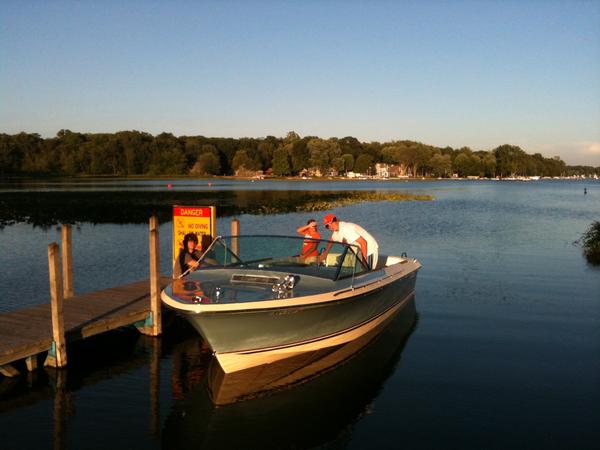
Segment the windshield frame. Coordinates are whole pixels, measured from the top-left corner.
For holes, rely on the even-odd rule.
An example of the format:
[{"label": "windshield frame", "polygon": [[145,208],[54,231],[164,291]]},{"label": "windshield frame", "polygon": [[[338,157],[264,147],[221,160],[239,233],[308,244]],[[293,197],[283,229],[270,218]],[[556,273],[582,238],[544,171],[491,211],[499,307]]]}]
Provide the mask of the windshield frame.
[{"label": "windshield frame", "polygon": [[[217,236],[202,255],[199,261],[201,263],[209,258],[214,258],[215,252],[220,246],[224,251],[224,264],[205,264],[202,269],[245,268],[260,270],[282,271],[275,266],[264,266],[258,265],[254,267],[248,265],[270,260],[270,258],[262,258],[251,260],[244,260],[242,256],[237,254],[232,247],[234,242],[240,243],[252,239],[274,240],[279,241],[288,240],[291,244],[289,248],[300,248],[304,242],[316,242],[317,246],[321,246],[320,254],[330,243],[341,251],[334,253],[336,261],[334,274],[316,273],[311,275],[334,281],[351,277],[353,279],[356,274],[366,273],[370,270],[361,257],[361,248],[357,245],[334,241],[327,239],[308,238],[300,236],[278,235],[266,235],[256,234],[254,235],[241,235]],[[348,254],[353,262],[351,274],[342,271]],[[321,263],[314,264],[308,263],[307,266],[323,267]],[[289,255],[291,259],[300,255]],[[228,256],[233,263],[227,263]],[[276,263],[276,258],[271,258]],[[303,267],[298,264],[297,268]],[[333,267],[325,265],[325,267]]]}]

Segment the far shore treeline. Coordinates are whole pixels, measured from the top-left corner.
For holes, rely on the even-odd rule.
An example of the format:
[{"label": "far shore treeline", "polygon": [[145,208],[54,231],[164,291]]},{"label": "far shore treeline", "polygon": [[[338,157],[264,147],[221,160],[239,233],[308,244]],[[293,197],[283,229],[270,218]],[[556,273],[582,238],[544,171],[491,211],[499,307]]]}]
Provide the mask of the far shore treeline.
[{"label": "far shore treeline", "polygon": [[371,142],[363,143],[353,137],[323,139],[311,136],[301,138],[296,132],[290,132],[283,138],[268,136],[264,138],[228,138],[193,136],[175,136],[169,133],[162,133],[155,136],[141,131],[122,131],[114,133],[80,133],[61,129],[54,138],[43,138],[36,133],[0,134],[0,175],[33,176],[69,176],[102,175],[121,176],[148,175],[152,176],[169,175],[211,176],[216,175],[251,175],[259,171],[268,171],[275,176],[299,176],[311,168],[327,175],[341,175],[350,171],[373,175],[375,163],[402,164],[411,175],[424,177],[479,176],[483,177],[600,175],[600,167],[580,166],[567,166],[559,157],[547,158],[538,153],[531,155],[514,145],[502,145],[490,151],[446,147],[442,148],[412,141]]}]

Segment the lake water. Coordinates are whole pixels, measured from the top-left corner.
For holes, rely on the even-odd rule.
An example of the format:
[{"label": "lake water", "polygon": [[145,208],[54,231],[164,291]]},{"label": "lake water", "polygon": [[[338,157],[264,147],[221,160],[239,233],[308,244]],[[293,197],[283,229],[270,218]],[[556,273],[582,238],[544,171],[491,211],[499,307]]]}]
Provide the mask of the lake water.
[{"label": "lake water", "polygon": [[[572,245],[594,220],[600,220],[600,183],[563,181],[517,182],[424,181],[420,182],[214,182],[173,180],[174,189],[189,190],[398,190],[435,195],[434,202],[364,203],[333,210],[340,219],[359,223],[377,238],[383,253],[398,254],[406,252],[424,264],[418,275],[414,313],[402,316],[378,339],[346,364],[300,386],[232,405],[214,407],[206,394],[211,353],[185,322],[172,317],[162,339],[142,337],[134,330],[125,329],[69,346],[69,369],[58,373],[41,371],[14,379],[0,378],[0,449],[47,448],[312,448],[492,448],[597,449],[600,436],[600,269],[587,264],[578,247]],[[141,224],[91,224],[83,222],[73,231],[74,288],[81,293],[148,277],[147,225]],[[48,301],[47,244],[61,238],[56,227],[42,229],[19,223],[0,228],[0,312]],[[0,184],[0,202],[3,192],[47,190],[161,190],[169,181],[118,181],[78,183]],[[312,217],[321,219],[325,212],[276,214],[267,216],[239,214],[242,233],[288,234]],[[171,255],[171,223],[161,224],[161,255]],[[229,234],[229,218],[219,219],[218,234]],[[162,258],[162,272],[170,273],[170,260]]]}]

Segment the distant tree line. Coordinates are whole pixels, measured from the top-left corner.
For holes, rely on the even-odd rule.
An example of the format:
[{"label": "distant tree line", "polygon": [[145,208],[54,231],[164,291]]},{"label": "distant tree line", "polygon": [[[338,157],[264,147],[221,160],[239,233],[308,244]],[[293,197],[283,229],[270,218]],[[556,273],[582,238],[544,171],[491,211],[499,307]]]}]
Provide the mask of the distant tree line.
[{"label": "distant tree line", "polygon": [[412,141],[371,142],[363,143],[353,137],[322,139],[314,136],[300,137],[296,132],[289,132],[285,137],[245,138],[221,138],[197,136],[175,136],[169,133],[162,133],[155,136],[141,131],[122,131],[114,133],[79,133],[61,129],[54,138],[43,138],[34,133],[0,134],[0,175],[46,175],[50,176],[99,175],[127,176],[132,175],[184,175],[201,176],[242,174],[271,169],[274,176],[295,176],[310,168],[318,168],[322,174],[354,172],[372,175],[375,163],[402,164],[415,176],[449,177],[456,173],[460,176],[559,176],[600,174],[600,167],[568,166],[558,157],[546,158],[538,153],[531,155],[515,145],[502,145],[491,151],[476,151],[466,147],[455,149],[448,147],[441,148]]}]

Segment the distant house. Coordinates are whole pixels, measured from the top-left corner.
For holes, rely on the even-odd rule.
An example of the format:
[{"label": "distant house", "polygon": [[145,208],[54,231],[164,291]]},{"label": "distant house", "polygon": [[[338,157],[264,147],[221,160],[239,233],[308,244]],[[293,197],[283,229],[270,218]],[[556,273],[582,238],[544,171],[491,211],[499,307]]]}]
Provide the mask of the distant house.
[{"label": "distant house", "polygon": [[376,176],[381,178],[396,177],[406,177],[409,173],[406,166],[404,164],[394,165],[393,164],[377,163],[375,166]]},{"label": "distant house", "polygon": [[390,177],[389,170],[389,165],[387,164],[381,163],[377,163],[375,166],[375,175],[380,178],[388,178]]}]

